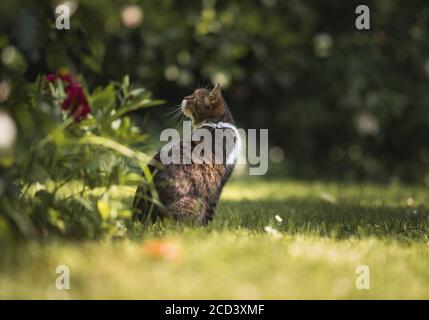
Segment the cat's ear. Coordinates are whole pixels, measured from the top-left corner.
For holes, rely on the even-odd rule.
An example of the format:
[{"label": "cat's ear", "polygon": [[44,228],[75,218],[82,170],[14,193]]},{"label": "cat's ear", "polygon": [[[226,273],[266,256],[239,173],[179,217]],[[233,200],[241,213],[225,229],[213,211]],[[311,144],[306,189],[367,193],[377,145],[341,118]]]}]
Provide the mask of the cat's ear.
[{"label": "cat's ear", "polygon": [[209,96],[210,100],[212,104],[216,104],[223,100],[220,98],[222,98],[221,90],[218,82],[216,85],[210,93]]}]

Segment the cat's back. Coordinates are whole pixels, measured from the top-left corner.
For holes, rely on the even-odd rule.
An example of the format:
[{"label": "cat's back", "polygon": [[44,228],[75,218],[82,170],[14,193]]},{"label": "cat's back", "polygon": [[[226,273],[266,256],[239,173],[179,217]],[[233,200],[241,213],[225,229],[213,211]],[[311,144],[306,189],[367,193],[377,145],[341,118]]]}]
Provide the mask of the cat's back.
[{"label": "cat's back", "polygon": [[[176,192],[180,195],[191,192],[198,193],[198,196],[207,196],[210,194],[214,195],[221,192],[221,189],[227,181],[231,175],[238,157],[240,142],[239,132],[233,124],[227,123],[207,123],[195,129],[193,133],[193,137],[188,149],[183,140],[180,141],[181,159],[184,159],[183,153],[188,151],[192,154],[187,156],[192,160],[190,164],[173,164],[163,165],[163,169],[158,172],[155,177],[155,183],[162,188]],[[154,157],[160,162],[160,152]]]}]

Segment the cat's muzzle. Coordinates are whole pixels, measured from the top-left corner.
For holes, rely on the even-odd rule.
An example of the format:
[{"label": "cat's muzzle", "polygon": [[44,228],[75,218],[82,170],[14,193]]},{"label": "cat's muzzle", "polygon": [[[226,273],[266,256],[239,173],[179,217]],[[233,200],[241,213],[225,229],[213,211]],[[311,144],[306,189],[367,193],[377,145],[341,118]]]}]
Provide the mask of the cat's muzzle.
[{"label": "cat's muzzle", "polygon": [[188,108],[187,108],[189,105],[189,101],[185,99],[183,101],[182,99],[181,107],[182,113],[186,115],[186,116],[190,116],[188,114]]}]

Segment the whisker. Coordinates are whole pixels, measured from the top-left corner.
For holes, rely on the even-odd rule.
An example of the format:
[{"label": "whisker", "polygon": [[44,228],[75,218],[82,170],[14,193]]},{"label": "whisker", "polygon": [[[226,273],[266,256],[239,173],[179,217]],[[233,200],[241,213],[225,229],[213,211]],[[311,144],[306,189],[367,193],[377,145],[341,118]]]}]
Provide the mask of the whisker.
[{"label": "whisker", "polygon": [[181,107],[180,109],[176,109],[165,114],[163,115],[166,116],[170,116],[176,113],[181,111]]},{"label": "whisker", "polygon": [[171,124],[175,124],[177,125],[179,123],[180,119],[180,117],[184,114],[180,111],[182,110],[180,109],[175,113],[174,113],[166,124],[166,126],[170,125]]},{"label": "whisker", "polygon": [[165,116],[167,116],[175,113],[181,110],[181,105],[178,105],[171,107],[174,108],[174,109],[166,113]]}]

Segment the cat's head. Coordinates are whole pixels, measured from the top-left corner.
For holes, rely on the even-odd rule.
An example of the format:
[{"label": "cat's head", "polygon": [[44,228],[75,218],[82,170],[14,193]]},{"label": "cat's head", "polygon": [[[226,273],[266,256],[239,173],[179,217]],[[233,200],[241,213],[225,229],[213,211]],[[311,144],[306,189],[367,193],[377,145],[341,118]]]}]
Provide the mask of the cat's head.
[{"label": "cat's head", "polygon": [[184,97],[181,105],[183,113],[192,120],[193,125],[197,125],[204,122],[209,122],[211,121],[216,122],[220,121],[227,122],[234,122],[228,108],[223,98],[219,84],[217,84],[212,91],[205,89],[196,89],[191,95]]}]

